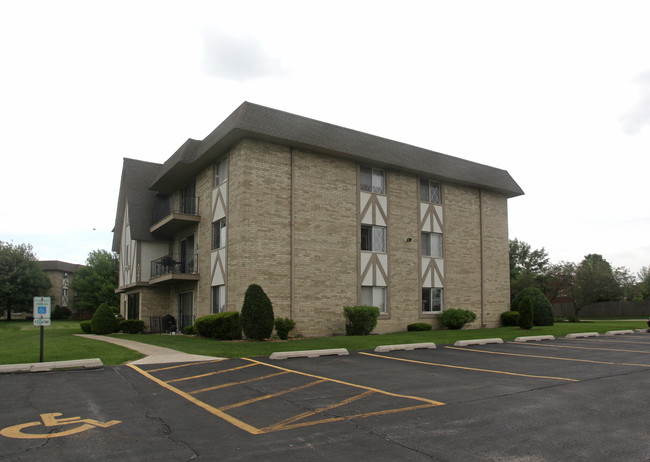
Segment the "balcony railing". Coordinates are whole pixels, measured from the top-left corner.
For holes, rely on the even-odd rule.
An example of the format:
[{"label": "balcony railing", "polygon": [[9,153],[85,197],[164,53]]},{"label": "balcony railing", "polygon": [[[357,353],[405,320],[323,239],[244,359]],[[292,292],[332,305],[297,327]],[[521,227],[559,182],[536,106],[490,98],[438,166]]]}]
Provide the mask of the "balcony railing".
[{"label": "balcony railing", "polygon": [[157,278],[170,275],[198,275],[198,254],[183,255],[177,254],[170,254],[151,261],[151,279]]},{"label": "balcony railing", "polygon": [[152,210],[152,224],[155,224],[172,214],[199,215],[199,198],[196,196],[191,196],[178,199],[178,200],[172,197],[167,201],[161,203]]}]

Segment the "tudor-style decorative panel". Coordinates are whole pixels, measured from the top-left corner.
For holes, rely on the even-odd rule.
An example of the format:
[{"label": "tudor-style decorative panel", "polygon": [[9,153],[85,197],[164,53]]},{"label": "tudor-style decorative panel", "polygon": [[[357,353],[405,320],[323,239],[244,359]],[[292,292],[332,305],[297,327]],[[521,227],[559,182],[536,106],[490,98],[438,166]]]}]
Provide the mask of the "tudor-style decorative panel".
[{"label": "tudor-style decorative panel", "polygon": [[420,203],[420,216],[421,232],[431,232],[442,233],[443,215],[442,206],[428,203]]},{"label": "tudor-style decorative panel", "polygon": [[387,277],[388,260],[388,256],[385,254],[370,252],[361,252],[361,286],[387,286],[388,276]]},{"label": "tudor-style decorative panel", "polygon": [[433,258],[421,258],[421,275],[422,287],[433,287],[440,288],[444,287],[443,280],[444,282],[444,260]]},{"label": "tudor-style decorative panel", "polygon": [[227,208],[227,184],[222,184],[221,186],[212,190],[212,220],[213,222],[225,217]]},{"label": "tudor-style decorative panel", "polygon": [[363,191],[360,194],[360,209],[361,223],[371,225],[386,226],[387,218],[387,197],[384,195],[371,194]]},{"label": "tudor-style decorative panel", "polygon": [[222,248],[217,250],[213,250],[211,253],[211,286],[224,285],[226,282],[226,267],[227,269],[226,260],[226,248]]}]

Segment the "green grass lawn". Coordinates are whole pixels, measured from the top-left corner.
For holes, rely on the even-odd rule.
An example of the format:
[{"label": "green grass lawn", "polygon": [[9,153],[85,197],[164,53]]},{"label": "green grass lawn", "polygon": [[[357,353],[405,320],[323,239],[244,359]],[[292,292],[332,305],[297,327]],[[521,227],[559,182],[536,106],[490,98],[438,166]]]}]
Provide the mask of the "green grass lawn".
[{"label": "green grass lawn", "polygon": [[[380,345],[428,342],[433,342],[438,345],[451,344],[458,340],[486,338],[500,338],[504,340],[512,340],[519,336],[540,335],[551,335],[562,337],[569,333],[588,332],[603,332],[616,330],[647,328],[646,321],[624,320],[594,320],[577,323],[557,322],[554,326],[534,327],[530,330],[523,330],[517,327],[504,327],[485,329],[459,330],[438,330],[426,332],[403,332],[381,335],[324,337],[257,342],[241,341],[219,341],[197,337],[180,335],[138,334],[111,334],[116,337],[175,349],[187,353],[231,358],[269,356],[272,352],[335,348],[345,348],[351,351],[360,350],[370,350]],[[66,321],[54,321],[51,327],[45,327],[44,361],[94,358],[99,357],[105,365],[115,365],[138,359],[141,355],[130,350],[104,342],[80,338],[72,334],[81,333],[78,322]],[[33,326],[31,322],[13,321],[0,323],[0,364],[39,362],[39,328]]]},{"label": "green grass lawn", "polygon": [[[143,355],[126,348],[98,341],[81,338],[74,335],[82,332],[78,321],[62,321],[54,320],[51,326],[44,327],[44,362],[80,359],[99,358],[105,364],[116,365],[142,358]],[[40,352],[40,327],[33,326],[33,321],[0,321],[0,364],[15,364],[39,362]]]}]

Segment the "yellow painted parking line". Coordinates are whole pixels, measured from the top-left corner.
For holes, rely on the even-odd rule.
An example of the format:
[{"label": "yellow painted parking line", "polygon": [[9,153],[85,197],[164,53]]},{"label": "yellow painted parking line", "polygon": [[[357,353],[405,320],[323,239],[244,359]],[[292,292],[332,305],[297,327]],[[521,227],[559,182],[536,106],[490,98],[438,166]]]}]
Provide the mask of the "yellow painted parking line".
[{"label": "yellow painted parking line", "polygon": [[385,391],[374,388],[347,382],[335,379],[328,378],[308,373],[288,369],[280,366],[269,364],[252,359],[246,358],[242,358],[242,359],[289,372],[318,379],[323,379],[331,382],[372,391],[385,395],[416,400],[426,402],[435,405],[444,405],[444,403],[425,398],[398,394]]},{"label": "yellow painted parking line", "polygon": [[268,399],[272,398],[296,391],[308,388],[312,386],[327,382],[324,379],[311,382],[304,385],[298,386],[280,391],[275,393],[269,394],[237,403],[232,404],[220,407],[219,409],[224,411],[243,406]]},{"label": "yellow painted parking line", "polygon": [[195,398],[189,394],[182,391],[168,384],[136,366],[128,363],[128,366],[159,385],[197,405],[210,413],[251,434],[261,434],[260,430],[240,420],[233,417],[226,413]]},{"label": "yellow painted parking line", "polygon": [[173,369],[181,368],[196,365],[197,365],[220,362],[220,361],[224,361],[226,359],[218,359],[214,360],[204,361],[198,362],[194,362],[186,363],[178,365],[171,366],[155,369],[151,369],[146,372],[155,372]]},{"label": "yellow painted parking line", "polygon": [[607,351],[627,352],[631,353],[650,354],[650,351],[630,350],[623,349],[601,348],[594,348],[575,346],[563,345],[539,344],[523,342],[507,342],[510,344],[525,346],[530,346],[537,347],[541,346],[553,348],[583,349],[584,350]]},{"label": "yellow painted parking line", "polygon": [[517,376],[522,377],[544,379],[559,380],[564,381],[579,382],[579,380],[567,378],[558,377],[542,376],[509,372],[505,371],[501,371],[452,365],[421,361],[380,355],[369,353],[359,352],[359,354],[393,360],[426,365],[432,366],[449,368],[472,371],[505,375]]},{"label": "yellow painted parking line", "polygon": [[[593,363],[597,364],[614,365],[628,365],[626,364],[611,362],[600,361],[580,359],[570,358],[563,358],[550,356],[532,355],[512,353],[502,352],[497,352],[485,350],[480,350],[465,348],[454,347],[450,346],[446,346],[445,348],[465,351],[498,355],[502,355],[546,359],[566,361],[579,362]],[[647,367],[648,366],[639,364],[641,366]]]},{"label": "yellow painted parking line", "polygon": [[242,369],[250,367],[256,365],[252,364],[248,364],[246,365],[237,367],[223,370],[215,371],[203,374],[175,379],[169,380],[165,382],[171,383],[189,380],[215,375]]},{"label": "yellow painted parking line", "polygon": [[189,392],[192,395],[214,390],[243,384],[253,382],[270,378],[281,375],[287,374],[289,372],[277,372],[279,373],[270,374],[245,380],[234,382],[226,383],[211,387],[201,389]]}]

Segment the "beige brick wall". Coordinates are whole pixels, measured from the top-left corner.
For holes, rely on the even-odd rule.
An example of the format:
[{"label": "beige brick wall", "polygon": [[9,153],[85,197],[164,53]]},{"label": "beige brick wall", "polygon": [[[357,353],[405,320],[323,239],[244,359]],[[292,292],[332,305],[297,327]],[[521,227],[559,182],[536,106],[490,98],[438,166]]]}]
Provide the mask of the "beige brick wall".
[{"label": "beige brick wall", "polygon": [[246,288],[253,283],[261,285],[273,304],[275,316],[288,316],[290,295],[290,227],[291,163],[290,148],[252,140],[243,140],[231,151],[229,159],[227,260],[228,276],[226,302],[228,311],[241,311]]}]

